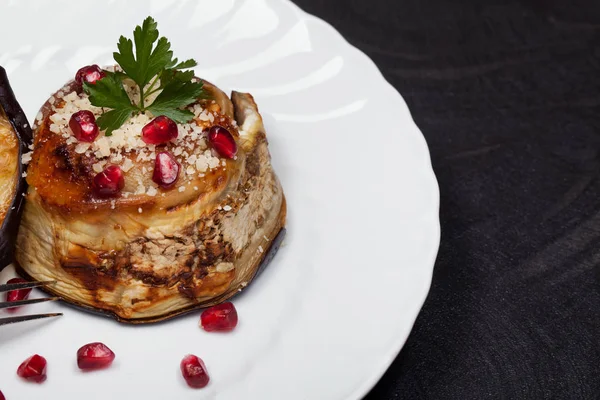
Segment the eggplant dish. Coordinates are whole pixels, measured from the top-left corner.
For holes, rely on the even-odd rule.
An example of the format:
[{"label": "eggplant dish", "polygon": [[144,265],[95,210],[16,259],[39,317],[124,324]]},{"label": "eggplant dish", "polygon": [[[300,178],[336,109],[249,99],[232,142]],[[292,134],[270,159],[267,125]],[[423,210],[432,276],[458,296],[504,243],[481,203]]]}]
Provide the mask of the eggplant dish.
[{"label": "eggplant dish", "polygon": [[[230,97],[216,86],[195,76],[189,69],[197,64],[192,60],[178,62],[173,56],[168,39],[158,37],[155,21],[150,17],[135,29],[133,41],[121,37],[114,57],[118,64],[102,69],[96,65],[85,66],[43,104],[35,120],[32,151],[20,155],[27,172],[16,174],[14,158],[19,147],[13,139],[2,139],[2,154],[12,154],[2,158],[2,187],[0,216],[10,212],[10,199],[17,197],[16,177],[26,176],[27,191],[15,250],[18,272],[31,280],[56,281],[47,291],[72,305],[111,316],[122,322],[145,323],[163,320],[225,301],[249,285],[275,253],[285,233],[286,203],[282,187],[272,167],[263,121],[252,95],[233,91]],[[0,135],[10,136],[11,126],[0,118]]]},{"label": "eggplant dish", "polygon": [[[108,136],[100,135],[92,142],[75,139],[71,116],[84,109],[99,117],[103,110],[90,104],[87,94],[77,90],[77,82],[69,82],[44,104],[36,121],[34,147],[28,169],[29,188],[17,244],[17,259],[23,274],[37,280],[57,280],[50,292],[70,303],[114,315],[120,321],[139,323],[158,321],[198,308],[216,304],[234,295],[252,280],[276,237],[284,227],[286,211],[285,198],[279,181],[271,166],[267,140],[261,116],[251,95],[234,91],[230,98],[214,85],[204,82],[207,99],[200,99],[187,107],[194,113],[193,122],[177,125],[177,137],[161,144],[148,144],[161,128],[149,113],[138,115]],[[227,154],[227,140],[218,141],[219,133],[232,140],[235,155]],[[143,133],[151,137],[145,143]],[[116,187],[110,183],[121,180]]]},{"label": "eggplant dish", "polygon": [[20,160],[21,156],[27,151],[32,139],[31,129],[23,112],[16,100],[4,69],[0,66],[0,271],[13,261],[15,242],[23,207],[24,199],[22,195],[26,188],[26,182],[24,178],[25,167]]},{"label": "eggplant dish", "polygon": [[134,31],[134,41],[121,37],[114,57],[118,64],[102,69],[95,64],[81,68],[75,76],[46,101],[35,120],[33,150],[22,157],[28,167],[26,200],[16,244],[16,258],[19,273],[31,279],[57,281],[48,291],[73,305],[112,316],[122,322],[145,323],[163,320],[225,301],[249,285],[275,253],[285,233],[286,203],[282,187],[272,167],[263,120],[252,95],[233,91],[230,97],[216,86],[195,76],[189,69],[197,64],[192,60],[176,62],[166,38],[159,38],[154,19],[148,18]]}]

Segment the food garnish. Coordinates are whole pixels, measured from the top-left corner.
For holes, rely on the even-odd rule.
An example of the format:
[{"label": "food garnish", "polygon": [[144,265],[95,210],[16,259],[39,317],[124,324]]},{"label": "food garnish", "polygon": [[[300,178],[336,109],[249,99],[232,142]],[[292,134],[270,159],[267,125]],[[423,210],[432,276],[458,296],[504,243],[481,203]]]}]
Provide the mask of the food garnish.
[{"label": "food garnish", "polygon": [[110,165],[94,177],[92,184],[93,190],[97,197],[105,198],[114,197],[120,193],[124,186],[124,177],[121,168],[115,165]]},{"label": "food garnish", "polygon": [[209,308],[203,311],[201,315],[200,326],[206,331],[210,332],[219,331],[224,332],[233,330],[237,326],[238,320],[238,315],[235,306],[230,302],[225,302]]},{"label": "food garnish", "polygon": [[47,377],[46,375],[47,363],[45,358],[37,354],[35,354],[27,359],[18,367],[17,371],[17,375],[25,380],[37,383],[41,383],[45,381]]},{"label": "food garnish", "polygon": [[161,115],[155,118],[142,128],[142,139],[145,143],[158,145],[166,143],[173,139],[177,138],[178,134],[178,129],[176,123],[171,119]]},{"label": "food garnish", "polygon": [[179,174],[180,166],[171,153],[165,151],[157,154],[156,156],[152,180],[161,187],[166,189],[172,187],[177,181]]},{"label": "food garnish", "polygon": [[82,110],[77,112],[72,115],[69,122],[69,126],[75,137],[81,142],[92,142],[95,140],[99,133],[98,127],[93,113],[87,110]]},{"label": "food garnish", "polygon": [[188,385],[193,388],[203,388],[207,386],[210,380],[206,367],[203,360],[194,355],[191,354],[184,357],[180,364],[181,372]]},{"label": "food garnish", "polygon": [[99,342],[94,342],[82,346],[77,352],[77,365],[82,370],[94,370],[107,368],[112,364],[115,358],[115,353],[108,347],[104,344]]},{"label": "food garnish", "polygon": [[[31,288],[26,288],[28,289],[13,290],[6,293],[6,302],[12,302],[16,301],[25,300],[29,297],[29,295],[32,290]],[[7,284],[24,283],[29,282],[24,279],[20,278],[13,278],[9,280],[8,279]],[[15,312],[20,308],[18,307],[14,307],[12,308],[7,308],[6,311],[10,313]]]},{"label": "food garnish", "polygon": [[221,157],[228,158],[234,158],[237,152],[237,145],[235,140],[231,134],[226,128],[219,126],[213,126],[209,131],[208,135],[208,139],[211,145],[218,153]]},{"label": "food garnish", "polygon": [[[118,51],[112,54],[122,71],[103,71],[106,76],[91,83],[86,79],[82,79],[83,89],[89,96],[92,105],[109,109],[97,121],[99,128],[105,131],[105,136],[110,136],[114,130],[119,128],[133,115],[147,111],[156,116],[164,116],[178,123],[185,123],[192,120],[193,113],[182,108],[194,102],[203,95],[203,82],[194,80],[194,71],[184,71],[196,66],[197,62],[192,59],[180,62],[173,55],[170,42],[164,37],[159,37],[156,20],[148,16],[141,25],[135,28],[133,41],[121,36],[118,43]],[[139,101],[132,101],[122,85],[125,78],[134,81],[139,91]],[[149,96],[160,92],[153,101],[148,101]]]},{"label": "food garnish", "polygon": [[94,64],[94,65],[87,66],[83,67],[77,71],[75,79],[76,83],[81,87],[82,87],[84,79],[88,83],[92,84],[106,76],[106,74],[99,66]]}]

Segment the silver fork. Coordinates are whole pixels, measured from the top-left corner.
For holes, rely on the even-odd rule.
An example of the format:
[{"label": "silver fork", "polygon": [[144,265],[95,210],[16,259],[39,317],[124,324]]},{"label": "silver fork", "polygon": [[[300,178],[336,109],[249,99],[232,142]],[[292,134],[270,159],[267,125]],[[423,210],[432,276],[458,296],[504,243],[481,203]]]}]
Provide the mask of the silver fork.
[{"label": "silver fork", "polygon": [[[46,314],[41,314],[25,315],[12,317],[0,318],[0,326],[9,324],[51,317],[61,316],[63,313],[50,313]],[[15,290],[25,289],[39,287],[50,284],[55,283],[55,281],[43,281],[41,282],[31,282],[7,284],[0,284],[0,293]],[[57,296],[56,297],[40,298],[7,302],[0,302],[0,309],[10,308],[39,303],[58,300]]]}]

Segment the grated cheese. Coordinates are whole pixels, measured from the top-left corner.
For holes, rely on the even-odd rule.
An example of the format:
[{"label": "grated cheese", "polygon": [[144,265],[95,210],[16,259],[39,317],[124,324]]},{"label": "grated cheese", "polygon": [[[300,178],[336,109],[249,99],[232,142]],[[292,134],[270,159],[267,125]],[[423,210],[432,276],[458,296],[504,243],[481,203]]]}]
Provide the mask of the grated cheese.
[{"label": "grated cheese", "polygon": [[121,167],[124,172],[128,172],[134,165],[130,158],[126,158]]},{"label": "grated cheese", "polygon": [[99,173],[103,171],[104,164],[103,162],[99,162],[94,164],[93,163],[92,167],[94,171],[94,172]]},{"label": "grated cheese", "polygon": [[81,142],[83,143],[78,143],[74,151],[78,154],[82,154],[86,152],[90,147],[90,145],[89,143]]},{"label": "grated cheese", "polygon": [[[118,165],[126,173],[134,169],[147,176],[153,171],[151,167],[155,161],[157,150],[156,145],[145,143],[141,137],[142,128],[155,117],[149,112],[141,113],[132,117],[118,129],[114,130],[111,136],[106,136],[102,130],[94,142],[79,142],[69,127],[70,118],[76,111],[87,110],[93,113],[96,119],[108,110],[92,105],[87,94],[74,91],[63,88],[48,100],[51,110],[47,122],[50,131],[63,137],[67,145],[72,146],[72,151],[83,156],[96,158],[91,169],[96,173],[101,173],[108,163]],[[179,188],[179,192],[186,191],[185,182],[189,185],[195,176],[204,177],[205,173],[226,164],[216,152],[211,151],[207,144],[204,133],[217,119],[221,122],[226,121],[233,126],[237,126],[236,122],[216,113],[221,111],[214,101],[207,110],[197,103],[186,108],[194,114],[193,120],[188,123],[178,124],[178,137],[164,146],[160,146],[158,151],[169,151],[179,164],[185,167],[185,174],[179,179],[185,179]],[[126,194],[144,194],[155,197],[159,192],[154,186],[146,187],[140,177],[135,192]],[[124,80],[124,88],[131,100],[139,100],[139,91],[132,81]],[[32,153],[26,153],[22,155],[22,164],[28,164],[32,157]],[[44,116],[40,110],[35,119],[35,126],[40,126]],[[159,94],[159,91],[147,99],[149,105]],[[193,190],[199,190],[196,185]]]},{"label": "grated cheese", "polygon": [[31,161],[33,152],[27,152],[22,155],[21,160],[23,164],[27,164]]}]

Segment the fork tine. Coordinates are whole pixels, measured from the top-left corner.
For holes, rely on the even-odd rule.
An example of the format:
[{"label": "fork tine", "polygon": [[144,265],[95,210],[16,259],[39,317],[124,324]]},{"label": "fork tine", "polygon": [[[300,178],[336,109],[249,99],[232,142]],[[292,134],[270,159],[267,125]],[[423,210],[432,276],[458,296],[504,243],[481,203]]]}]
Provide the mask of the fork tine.
[{"label": "fork tine", "polygon": [[48,314],[40,314],[20,316],[3,318],[0,318],[0,326],[15,323],[22,322],[39,319],[61,316],[64,315],[61,313],[52,313]]},{"label": "fork tine", "polygon": [[0,302],[0,309],[16,307],[32,304],[58,300],[58,298],[54,297],[50,297],[52,298],[39,298],[33,299],[23,300],[8,302]]},{"label": "fork tine", "polygon": [[4,292],[14,290],[24,289],[38,287],[56,283],[56,281],[40,281],[38,282],[15,283],[11,284],[0,284],[0,292]]}]

